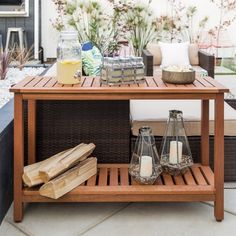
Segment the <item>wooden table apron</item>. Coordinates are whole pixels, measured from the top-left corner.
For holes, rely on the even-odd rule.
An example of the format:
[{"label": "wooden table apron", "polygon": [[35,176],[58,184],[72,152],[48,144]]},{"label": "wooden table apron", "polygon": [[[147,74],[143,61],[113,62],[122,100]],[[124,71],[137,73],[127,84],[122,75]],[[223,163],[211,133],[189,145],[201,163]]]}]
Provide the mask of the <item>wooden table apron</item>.
[{"label": "wooden table apron", "polygon": [[[95,92],[90,90],[81,92],[73,92],[73,88],[70,88],[70,93],[66,88],[60,92],[55,92],[48,90],[44,94],[43,90],[31,92],[27,90],[21,89],[21,85],[17,85],[10,90],[15,92],[14,103],[14,220],[17,222],[21,221],[23,216],[23,204],[24,202],[22,178],[24,163],[24,146],[23,103],[24,99],[28,101],[28,163],[31,164],[35,162],[36,138],[36,101],[39,100],[120,100],[143,99],[196,99],[201,100],[201,164],[204,166],[209,166],[209,99],[215,99],[215,128],[214,151],[214,181],[215,190],[213,195],[215,217],[217,221],[221,221],[224,217],[224,194],[223,190],[224,180],[224,92],[229,91],[221,85],[216,84],[214,88],[218,87],[218,89],[207,90],[201,89],[197,92],[195,92],[190,85],[189,90],[185,89],[181,92],[171,85],[169,86],[169,92],[167,93],[159,92],[158,88],[147,91],[142,90],[142,87],[130,92],[132,85],[127,89],[119,90],[116,88],[114,89],[109,87],[107,91]],[[192,199],[194,200],[194,195]]]}]

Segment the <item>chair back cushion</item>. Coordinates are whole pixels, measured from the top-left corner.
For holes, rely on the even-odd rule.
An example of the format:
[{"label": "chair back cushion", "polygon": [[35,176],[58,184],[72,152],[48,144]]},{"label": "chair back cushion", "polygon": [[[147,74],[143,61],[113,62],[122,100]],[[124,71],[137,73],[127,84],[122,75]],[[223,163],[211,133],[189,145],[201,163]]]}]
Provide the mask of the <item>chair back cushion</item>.
[{"label": "chair back cushion", "polygon": [[[147,47],[147,48],[149,51],[153,56],[154,61],[153,62],[155,66],[157,66],[161,65],[162,61],[162,56],[161,49],[158,43],[149,43]],[[189,47],[188,52],[189,50],[189,60],[191,65],[194,66],[199,65],[199,61],[198,54],[199,49],[197,44],[190,44]]]}]

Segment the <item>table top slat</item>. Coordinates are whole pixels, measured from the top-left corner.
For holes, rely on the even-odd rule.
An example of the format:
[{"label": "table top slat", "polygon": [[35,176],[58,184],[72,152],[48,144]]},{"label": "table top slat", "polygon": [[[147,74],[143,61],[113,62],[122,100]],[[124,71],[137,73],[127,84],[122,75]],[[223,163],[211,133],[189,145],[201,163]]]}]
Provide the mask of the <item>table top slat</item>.
[{"label": "table top slat", "polygon": [[82,87],[84,82],[86,78],[84,77],[82,77],[80,83],[76,84],[73,85],[74,88],[78,88]]},{"label": "table top slat", "polygon": [[138,83],[139,88],[140,86],[140,88],[143,87],[141,88],[149,87],[149,86],[146,80],[144,81],[146,82]]},{"label": "table top slat", "polygon": [[205,87],[204,84],[197,80],[196,80],[192,83],[196,86],[194,87],[200,87],[204,88]]},{"label": "table top slat", "polygon": [[225,89],[225,87],[217,81],[214,79],[210,77],[206,77],[208,78],[202,78],[205,80],[209,83],[213,85],[215,87],[219,89]]},{"label": "table top slat", "polygon": [[100,77],[95,77],[93,82],[92,87],[101,87]]},{"label": "table top slat", "polygon": [[203,84],[205,87],[216,87],[214,86],[206,80],[202,78],[196,78],[196,80]]},{"label": "table top slat", "polygon": [[54,88],[59,88],[64,86],[64,85],[57,82],[54,86]]},{"label": "table top slat", "polygon": [[36,77],[28,77],[21,82],[13,86],[9,91],[25,94],[79,94],[77,95],[86,94],[101,96],[100,95],[106,96],[106,99],[110,99],[115,96],[122,94],[127,97],[133,98],[133,95],[140,97],[145,96],[148,98],[151,94],[155,96],[159,94],[184,94],[188,93],[189,95],[200,94],[216,94],[220,93],[229,92],[229,90],[219,83],[213,79],[208,77],[206,78],[198,78],[193,84],[185,85],[177,85],[164,83],[160,77],[146,77],[146,82],[138,84],[126,84],[114,86],[109,85],[105,84],[101,84],[99,77],[82,77],[80,84],[68,85],[64,85],[57,82],[55,77]]},{"label": "table top slat", "polygon": [[[176,88],[177,87],[176,84],[166,83],[165,83],[168,88]],[[183,85],[179,85],[180,88],[183,88],[185,86]]]},{"label": "table top slat", "polygon": [[160,77],[155,77],[153,78],[157,86],[161,88],[166,88],[167,87],[165,83],[164,83]]},{"label": "table top slat", "polygon": [[50,77],[50,80],[43,86],[46,88],[50,88],[55,87],[53,86],[57,83],[57,79],[54,77]]},{"label": "table top slat", "polygon": [[148,78],[147,77],[146,81],[149,87],[157,87],[157,85],[152,77]]},{"label": "table top slat", "polygon": [[45,87],[45,85],[49,82],[51,78],[49,77],[44,77],[40,80],[41,81],[34,86],[36,87],[40,87],[38,88]]},{"label": "table top slat", "polygon": [[192,83],[190,84],[185,84],[185,87],[190,88],[195,88],[196,86]]},{"label": "table top slat", "polygon": [[134,83],[130,84],[130,87],[133,88],[137,88],[138,86],[138,84]]},{"label": "table top slat", "polygon": [[64,84],[64,86],[62,87],[67,88],[72,88],[74,84]]},{"label": "table top slat", "polygon": [[30,76],[26,77],[25,79],[14,85],[13,86],[15,89],[24,87],[33,80],[34,80],[34,77]]},{"label": "table top slat", "polygon": [[[110,86],[109,85],[104,83],[102,83],[101,86],[102,88],[106,88]],[[119,86],[115,86],[113,87],[117,87]]]},{"label": "table top slat", "polygon": [[86,77],[85,81],[84,82],[82,87],[92,87],[93,81],[94,81],[94,77]]},{"label": "table top slat", "polygon": [[35,76],[37,77],[33,77],[35,78],[28,83],[23,86],[23,87],[27,88],[25,87],[31,88],[31,86],[33,90],[33,86],[34,87],[45,77]]},{"label": "table top slat", "polygon": [[181,88],[180,89],[187,87],[185,85],[179,84],[175,84],[176,89],[177,88]]}]

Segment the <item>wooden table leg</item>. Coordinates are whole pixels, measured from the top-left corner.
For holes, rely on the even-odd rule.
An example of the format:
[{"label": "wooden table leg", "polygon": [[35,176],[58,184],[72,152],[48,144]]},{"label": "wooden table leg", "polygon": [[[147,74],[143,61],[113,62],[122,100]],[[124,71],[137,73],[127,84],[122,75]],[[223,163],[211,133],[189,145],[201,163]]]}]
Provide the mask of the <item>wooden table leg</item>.
[{"label": "wooden table leg", "polygon": [[201,161],[202,165],[207,166],[209,166],[209,100],[202,100],[201,103]]},{"label": "wooden table leg", "polygon": [[215,201],[214,205],[215,217],[217,221],[222,221],[224,218],[224,95],[222,94],[218,94],[215,100],[215,128],[214,149],[214,177],[216,192]]},{"label": "wooden table leg", "polygon": [[34,100],[28,100],[28,164],[31,164],[35,163],[36,159],[36,101]]},{"label": "wooden table leg", "polygon": [[23,119],[23,100],[21,95],[17,94],[15,94],[14,101],[14,221],[19,223],[22,219],[23,215],[23,210],[22,191],[22,178],[24,163],[24,126]]}]

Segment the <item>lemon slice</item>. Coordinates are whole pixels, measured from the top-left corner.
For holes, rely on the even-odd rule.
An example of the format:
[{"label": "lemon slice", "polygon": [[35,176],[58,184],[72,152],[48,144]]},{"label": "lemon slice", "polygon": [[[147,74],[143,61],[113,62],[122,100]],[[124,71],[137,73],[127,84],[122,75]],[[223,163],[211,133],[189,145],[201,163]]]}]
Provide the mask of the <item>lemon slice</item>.
[{"label": "lemon slice", "polygon": [[61,64],[65,65],[69,64],[74,65],[80,63],[80,60],[64,60],[60,62]]}]

